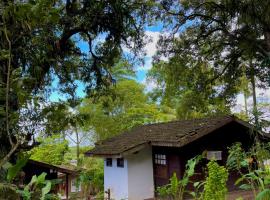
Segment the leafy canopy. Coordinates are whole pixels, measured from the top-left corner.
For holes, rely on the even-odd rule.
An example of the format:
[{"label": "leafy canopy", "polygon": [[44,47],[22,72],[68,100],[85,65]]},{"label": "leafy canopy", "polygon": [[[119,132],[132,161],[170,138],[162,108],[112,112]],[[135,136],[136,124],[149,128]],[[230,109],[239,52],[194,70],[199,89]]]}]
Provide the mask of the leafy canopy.
[{"label": "leafy canopy", "polygon": [[[87,95],[94,89],[110,85],[113,81],[109,69],[122,57],[125,61],[126,56],[123,52],[123,47],[131,52],[129,56],[142,54],[141,48],[144,44],[143,39],[143,28],[149,16],[151,3],[144,1],[107,0],[103,1],[90,0],[86,1],[38,0],[27,0],[25,1],[0,1],[0,8],[0,132],[1,147],[4,151],[0,162],[5,162],[14,152],[18,148],[28,144],[35,132],[35,126],[26,125],[25,120],[31,118],[31,122],[39,121],[34,116],[36,109],[41,103],[47,105],[42,101],[51,93],[51,86],[54,81],[59,80],[56,88],[68,98],[73,97],[79,82],[85,85]],[[83,44],[87,45],[86,51],[79,47]]]},{"label": "leafy canopy", "polygon": [[65,153],[67,153],[69,149],[68,146],[68,141],[63,139],[62,136],[58,135],[53,135],[55,136],[44,138],[40,138],[41,144],[30,151],[31,155],[31,159],[55,165],[61,165],[64,161],[64,157]]},{"label": "leafy canopy", "polygon": [[115,86],[113,86],[103,95],[98,98],[99,99],[91,98],[85,99],[82,103],[80,110],[81,113],[88,116],[89,121],[86,124],[84,128],[86,129],[93,129],[95,134],[95,140],[104,139],[123,132],[132,128],[139,125],[156,122],[162,121],[166,121],[170,120],[174,118],[174,112],[170,109],[166,109],[155,104],[150,102],[148,98],[147,94],[144,93],[144,86],[140,84],[133,80],[123,80],[118,82]]}]

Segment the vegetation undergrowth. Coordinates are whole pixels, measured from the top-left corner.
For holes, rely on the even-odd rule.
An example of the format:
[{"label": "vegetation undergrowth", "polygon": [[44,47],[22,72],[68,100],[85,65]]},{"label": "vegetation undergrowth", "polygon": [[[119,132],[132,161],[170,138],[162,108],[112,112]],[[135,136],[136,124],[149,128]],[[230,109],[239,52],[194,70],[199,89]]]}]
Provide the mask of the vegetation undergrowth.
[{"label": "vegetation undergrowth", "polygon": [[[259,200],[266,200],[270,199],[270,167],[269,163],[270,153],[269,144],[258,143],[252,147],[249,151],[245,151],[240,143],[236,143],[228,148],[229,152],[227,162],[225,166],[220,166],[217,161],[213,160],[209,161],[207,165],[206,175],[205,179],[198,182],[192,182],[192,176],[196,174],[195,167],[199,160],[194,158],[188,161],[183,179],[179,180],[175,173],[172,176],[169,184],[158,188],[157,193],[161,199],[182,200],[186,196],[195,200],[225,200],[228,192],[227,181],[230,173],[237,173],[239,177],[234,184],[241,190],[253,192],[254,199]],[[186,187],[189,185],[193,187],[190,189],[192,187]]]},{"label": "vegetation undergrowth", "polygon": [[203,197],[202,199],[205,200],[224,200],[226,196],[227,192],[227,188],[226,183],[228,179],[228,173],[227,169],[223,166],[219,166],[217,162],[213,160],[211,160],[207,165],[208,175],[205,182],[204,186]]}]

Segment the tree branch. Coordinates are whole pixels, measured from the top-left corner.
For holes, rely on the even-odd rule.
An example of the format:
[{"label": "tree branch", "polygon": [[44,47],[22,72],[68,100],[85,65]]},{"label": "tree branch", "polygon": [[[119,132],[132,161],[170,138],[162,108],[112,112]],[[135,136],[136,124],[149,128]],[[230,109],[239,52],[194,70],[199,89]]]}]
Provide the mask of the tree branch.
[{"label": "tree branch", "polygon": [[12,146],[13,148],[14,144],[11,137],[10,133],[9,120],[9,97],[10,83],[11,65],[11,42],[8,36],[7,29],[5,25],[4,30],[4,32],[6,39],[8,43],[8,55],[9,53],[8,60],[7,72],[6,89],[5,104],[6,110],[5,108],[6,116],[6,130],[9,141],[11,146]]},{"label": "tree branch", "polygon": [[8,154],[2,159],[0,161],[0,168],[6,163],[17,149],[19,146],[19,142],[17,141],[18,142],[14,145],[12,147]]}]

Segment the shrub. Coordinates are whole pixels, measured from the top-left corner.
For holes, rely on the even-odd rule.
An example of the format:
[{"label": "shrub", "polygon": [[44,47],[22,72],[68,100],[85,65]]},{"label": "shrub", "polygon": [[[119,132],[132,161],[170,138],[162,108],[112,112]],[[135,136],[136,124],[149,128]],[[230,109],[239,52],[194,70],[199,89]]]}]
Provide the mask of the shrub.
[{"label": "shrub", "polygon": [[226,168],[222,166],[219,166],[217,162],[215,161],[211,161],[207,164],[208,172],[208,176],[205,183],[204,188],[203,199],[206,200],[225,200],[225,198],[227,191],[226,183],[228,179],[228,172]]}]

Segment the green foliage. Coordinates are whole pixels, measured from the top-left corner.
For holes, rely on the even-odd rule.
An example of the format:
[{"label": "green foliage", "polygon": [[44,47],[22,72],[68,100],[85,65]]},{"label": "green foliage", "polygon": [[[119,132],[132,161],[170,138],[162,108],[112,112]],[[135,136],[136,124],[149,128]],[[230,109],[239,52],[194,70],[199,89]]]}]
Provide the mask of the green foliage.
[{"label": "green foliage", "polygon": [[268,189],[265,189],[259,193],[256,197],[256,200],[269,200],[270,196],[270,189],[266,188]]},{"label": "green foliage", "polygon": [[206,200],[214,200],[212,199],[219,200],[225,200],[225,197],[227,192],[227,188],[226,183],[228,179],[228,172],[226,168],[222,166],[219,166],[217,162],[212,160],[207,164],[208,172],[208,176],[204,185],[203,199]]},{"label": "green foliage", "polygon": [[168,62],[161,61],[157,61],[148,73],[148,78],[157,82],[159,87],[153,91],[152,97],[156,100],[161,101],[161,104],[174,108],[179,119],[188,119],[199,118],[214,115],[225,114],[230,112],[229,106],[232,95],[223,96],[220,89],[222,86],[222,82],[215,81],[208,85],[208,81],[214,78],[214,74],[210,64],[201,60],[201,58],[196,59],[192,56],[183,54],[179,55],[177,54],[170,58]]},{"label": "green foliage", "polygon": [[170,183],[168,185],[160,187],[157,188],[157,191],[160,197],[167,199],[177,199],[179,190],[179,181],[176,175],[176,173],[173,173],[173,175],[170,179]]},{"label": "green foliage", "polygon": [[47,174],[45,173],[43,173],[38,176],[34,175],[31,180],[29,184],[25,186],[23,190],[17,190],[17,191],[21,196],[23,199],[24,200],[45,200],[46,198],[46,197],[50,191],[52,186],[52,182],[45,179],[45,178]]},{"label": "green foliage", "polygon": [[58,195],[54,194],[48,194],[45,196],[45,200],[61,200],[61,199]]},{"label": "green foliage", "polygon": [[[270,152],[269,149],[269,144],[257,143],[248,151],[245,151],[242,147],[240,143],[236,143],[231,147],[229,149],[229,154],[227,164],[229,170],[237,170],[241,176],[235,183],[240,188],[244,190],[252,190],[254,195],[257,199],[267,199],[269,194],[270,180],[270,175],[269,166],[264,166],[264,161],[269,159]],[[247,173],[242,173],[244,169]]]},{"label": "green foliage", "polygon": [[242,176],[242,177],[237,180],[235,184],[237,185],[241,185],[238,187],[244,190],[249,190],[258,191],[256,195],[256,200],[260,199],[263,200],[269,199],[269,195],[270,193],[269,189],[270,185],[270,174],[269,170],[264,170],[260,169],[258,170],[254,170],[250,172],[243,175]]},{"label": "green foliage", "polygon": [[97,195],[104,192],[104,173],[103,169],[104,165],[104,161],[103,159],[93,158],[84,158],[83,162],[82,163],[84,164],[82,165],[86,167],[86,170],[82,171],[79,177],[79,183],[81,183],[82,190],[87,193],[86,195],[90,194],[89,193],[93,195]]},{"label": "green foliage", "polygon": [[174,118],[174,113],[169,110],[163,110],[163,108],[158,106],[155,104],[148,101],[148,96],[144,92],[144,86],[140,84],[133,80],[123,80],[118,82],[115,86],[111,87],[104,95],[98,97],[98,99],[92,98],[85,99],[82,104],[80,111],[82,114],[87,115],[89,120],[85,125],[84,129],[89,130],[93,129],[95,134],[96,134],[94,140],[98,140],[108,138],[139,125],[163,121],[168,121]]},{"label": "green foliage", "polygon": [[[236,1],[232,0],[222,1],[191,1],[186,0],[182,1],[163,1],[160,7],[161,18],[166,25],[166,27],[170,27],[175,36],[178,32],[180,39],[173,37],[164,37],[160,43],[160,55],[183,55],[192,56],[196,58],[211,62],[214,70],[215,77],[227,81],[223,88],[232,88],[239,84],[242,73],[242,64],[248,65],[244,73],[250,78],[252,75],[252,67],[255,67],[255,75],[263,82],[268,84],[268,78],[269,68],[265,67],[265,63],[269,64],[270,40],[269,35],[270,31],[264,31],[264,28],[269,26],[270,22],[269,17],[269,12],[270,8],[268,2],[259,0],[251,1]],[[249,63],[250,59],[254,62],[250,65]],[[263,40],[259,39],[263,36]],[[237,36],[242,35],[242,37]]]},{"label": "green foliage", "polygon": [[28,160],[28,158],[29,156],[25,157],[19,158],[16,160],[16,164],[9,167],[8,170],[7,177],[7,181],[11,182],[17,175],[26,164]]},{"label": "green foliage", "polygon": [[58,135],[53,135],[55,136],[44,138],[45,139],[40,138],[41,144],[37,147],[34,148],[30,151],[31,155],[31,159],[44,162],[51,164],[57,165],[61,165],[64,161],[64,156],[67,151],[68,153],[69,148],[68,147],[68,141],[63,139],[62,136]]},{"label": "green foliage", "polygon": [[242,147],[241,143],[236,143],[229,147],[228,146],[228,151],[229,155],[228,156],[226,165],[229,170],[236,170],[240,171],[243,168],[247,168],[249,164],[247,159],[248,157],[246,153]]},{"label": "green foliage", "polygon": [[[147,2],[111,1],[106,2],[100,1],[67,1],[57,0],[53,1],[45,0],[27,1],[0,1],[0,17],[1,21],[0,32],[0,130],[1,149],[0,165],[8,161],[18,147],[22,148],[28,146],[36,133],[37,127],[45,121],[41,111],[44,105],[48,105],[48,98],[53,91],[67,99],[71,99],[75,96],[77,97],[76,89],[81,85],[85,85],[85,92],[89,94],[96,89],[100,90],[112,84],[111,68],[124,57],[123,48],[130,50],[131,54],[139,58],[144,54],[141,50],[144,45],[143,38],[144,26],[148,20],[146,20],[151,9],[151,4]],[[89,51],[87,52],[79,48],[82,43],[88,45]],[[120,70],[126,64],[122,62],[117,69]]]}]

